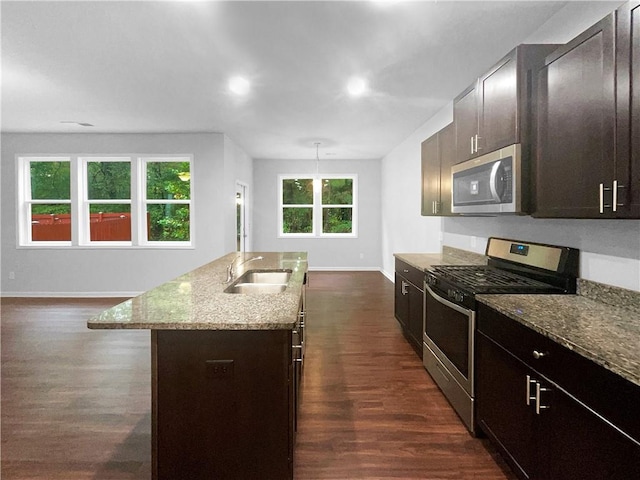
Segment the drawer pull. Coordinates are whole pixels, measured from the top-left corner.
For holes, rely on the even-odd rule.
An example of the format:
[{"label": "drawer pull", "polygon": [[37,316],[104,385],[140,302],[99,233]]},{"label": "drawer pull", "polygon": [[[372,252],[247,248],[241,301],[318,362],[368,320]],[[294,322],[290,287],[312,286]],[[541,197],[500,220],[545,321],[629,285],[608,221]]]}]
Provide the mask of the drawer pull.
[{"label": "drawer pull", "polygon": [[549,354],[546,352],[542,352],[535,350],[533,352],[533,357],[536,359],[540,359],[547,356]]},{"label": "drawer pull", "polygon": [[548,409],[551,407],[548,405],[542,405],[541,394],[543,392],[548,392],[552,390],[547,388],[541,387],[541,383],[536,383],[536,394],[535,398],[536,402],[536,415],[540,415],[542,409]]},{"label": "drawer pull", "polygon": [[532,396],[531,387],[533,385],[537,385],[537,384],[536,380],[532,379],[530,375],[526,375],[526,405],[531,405],[531,400],[536,400],[536,395]]}]

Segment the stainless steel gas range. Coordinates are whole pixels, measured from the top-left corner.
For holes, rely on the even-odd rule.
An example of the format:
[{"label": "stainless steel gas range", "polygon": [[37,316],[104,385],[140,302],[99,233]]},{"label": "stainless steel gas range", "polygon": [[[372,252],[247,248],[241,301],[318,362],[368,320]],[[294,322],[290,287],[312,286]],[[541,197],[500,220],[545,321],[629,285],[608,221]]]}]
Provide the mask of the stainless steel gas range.
[{"label": "stainless steel gas range", "polygon": [[426,274],[424,293],[423,364],[448,399],[471,433],[475,434],[474,395],[474,354],[476,327],[476,295],[489,293],[494,294],[524,293],[531,294],[562,294],[575,293],[578,274],[579,250],[571,248],[491,237],[488,242],[486,252],[488,265],[451,266],[435,266]]}]

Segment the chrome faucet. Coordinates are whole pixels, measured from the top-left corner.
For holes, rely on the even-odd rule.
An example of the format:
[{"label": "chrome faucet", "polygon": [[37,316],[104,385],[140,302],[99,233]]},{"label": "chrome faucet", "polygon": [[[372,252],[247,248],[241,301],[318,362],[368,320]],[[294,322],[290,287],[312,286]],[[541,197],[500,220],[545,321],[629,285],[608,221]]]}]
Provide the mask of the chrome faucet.
[{"label": "chrome faucet", "polygon": [[[236,257],[227,267],[227,278],[225,282],[225,283],[229,283],[233,281],[235,275],[234,268],[234,263],[242,257]],[[257,260],[261,260],[265,257],[261,256],[256,256],[242,262],[237,265],[237,267],[239,267],[246,263]]]}]

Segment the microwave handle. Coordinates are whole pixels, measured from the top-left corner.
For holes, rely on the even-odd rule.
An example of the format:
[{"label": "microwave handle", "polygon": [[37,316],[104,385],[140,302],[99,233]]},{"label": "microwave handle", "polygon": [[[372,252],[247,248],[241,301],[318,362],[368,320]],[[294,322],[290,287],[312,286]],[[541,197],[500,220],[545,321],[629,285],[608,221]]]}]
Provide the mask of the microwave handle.
[{"label": "microwave handle", "polygon": [[492,197],[496,202],[500,202],[502,200],[498,194],[496,187],[496,180],[498,172],[501,166],[501,162],[498,161],[493,164],[491,171],[490,178],[490,190]]}]

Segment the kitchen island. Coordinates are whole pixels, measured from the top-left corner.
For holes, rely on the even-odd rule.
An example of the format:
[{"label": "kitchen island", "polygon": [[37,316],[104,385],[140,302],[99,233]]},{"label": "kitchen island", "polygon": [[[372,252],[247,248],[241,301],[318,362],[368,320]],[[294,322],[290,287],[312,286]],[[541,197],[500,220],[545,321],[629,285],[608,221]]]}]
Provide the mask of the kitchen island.
[{"label": "kitchen island", "polygon": [[[304,312],[304,290],[307,268],[307,255],[303,252],[253,252],[229,254],[105,311],[87,321],[90,329],[147,329],[151,331],[152,379],[152,479],[162,480],[232,478],[293,478],[293,456],[297,383],[299,376],[297,368],[301,347],[292,345],[300,335],[300,319]],[[284,271],[291,274],[279,293],[226,293],[250,271]]]}]

